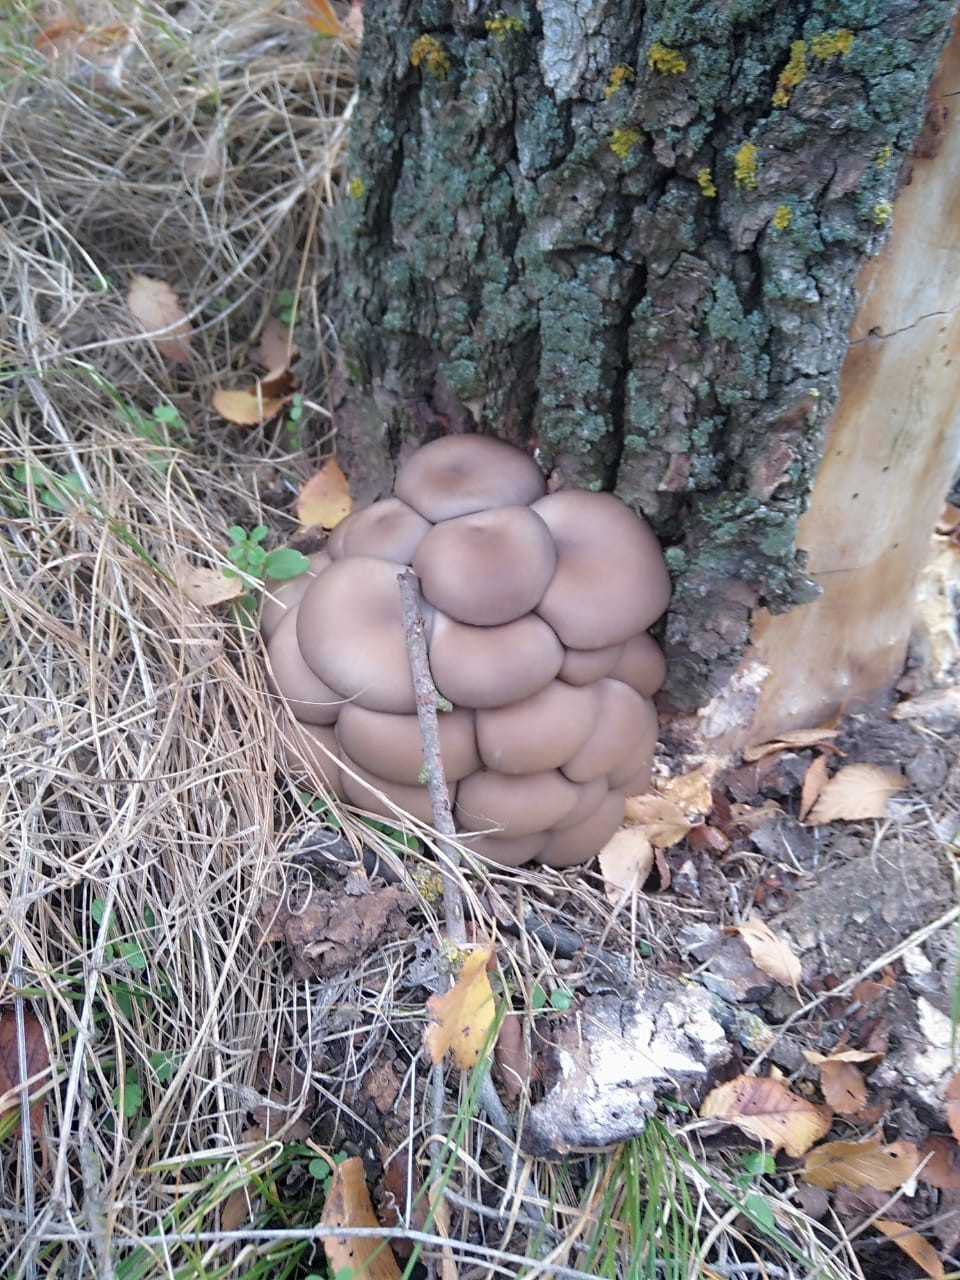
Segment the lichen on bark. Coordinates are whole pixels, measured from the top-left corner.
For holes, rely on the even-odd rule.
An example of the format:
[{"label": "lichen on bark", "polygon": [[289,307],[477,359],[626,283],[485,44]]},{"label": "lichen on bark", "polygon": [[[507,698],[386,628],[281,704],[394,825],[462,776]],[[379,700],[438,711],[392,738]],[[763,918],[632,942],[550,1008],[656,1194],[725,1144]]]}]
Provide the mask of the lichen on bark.
[{"label": "lichen on bark", "polygon": [[[785,609],[809,593],[793,532],[817,462],[822,426],[831,409],[855,300],[851,284],[860,262],[885,236],[885,218],[922,115],[927,85],[955,9],[955,0],[930,0],[920,16],[912,0],[652,0],[543,0],[510,8],[511,23],[487,26],[498,11],[464,3],[369,0],[348,178],[357,179],[344,226],[342,338],[354,384],[340,424],[346,452],[367,465],[442,430],[480,429],[532,447],[559,481],[614,489],[651,519],[679,571],[666,633],[674,703],[694,706],[718,686],[744,646],[752,608]],[[441,49],[446,63],[411,65],[411,48],[426,35]]]}]

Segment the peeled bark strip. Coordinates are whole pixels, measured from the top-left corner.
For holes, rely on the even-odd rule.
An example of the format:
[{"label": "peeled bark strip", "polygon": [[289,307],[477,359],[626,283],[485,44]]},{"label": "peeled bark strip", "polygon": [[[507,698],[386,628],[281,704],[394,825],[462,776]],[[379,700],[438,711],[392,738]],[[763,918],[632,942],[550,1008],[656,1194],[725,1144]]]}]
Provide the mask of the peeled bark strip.
[{"label": "peeled bark strip", "polygon": [[797,549],[796,524],[818,463],[854,313],[856,271],[887,237],[892,205],[923,115],[927,86],[947,35],[956,0],[742,0],[674,0],[523,3],[506,14],[467,3],[367,0],[359,98],[349,169],[342,333],[352,382],[338,421],[344,462],[369,497],[389,484],[391,462],[408,439],[473,427],[534,445],[559,480],[612,489],[644,511],[667,546],[677,589],[667,628],[671,697],[678,707],[698,706],[723,686],[743,650],[756,607],[779,613],[816,594]]}]

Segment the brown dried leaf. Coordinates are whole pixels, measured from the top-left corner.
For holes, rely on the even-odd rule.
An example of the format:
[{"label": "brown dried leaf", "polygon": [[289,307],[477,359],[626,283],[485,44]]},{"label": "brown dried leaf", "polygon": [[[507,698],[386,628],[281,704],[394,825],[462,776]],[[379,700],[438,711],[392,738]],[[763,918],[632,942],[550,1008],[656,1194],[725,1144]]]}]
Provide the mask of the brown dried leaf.
[{"label": "brown dried leaf", "polygon": [[191,326],[176,294],[167,282],[141,275],[133,275],[126,299],[129,310],[151,340],[162,357],[172,363],[189,363],[192,357]]},{"label": "brown dried leaf", "polygon": [[678,805],[662,796],[651,794],[628,798],[626,804],[625,821],[628,826],[641,827],[650,843],[659,848],[669,847],[683,840],[691,829],[691,825]]},{"label": "brown dried leaf", "polygon": [[865,1104],[867,1097],[866,1081],[857,1066],[850,1062],[831,1059],[821,1064],[820,1073],[822,1091],[825,1101],[837,1113],[843,1115],[853,1115],[859,1113]]},{"label": "brown dried leaf", "polygon": [[784,811],[775,800],[768,799],[759,807],[739,802],[730,805],[730,816],[732,824],[746,831],[751,831]]},{"label": "brown dried leaf", "polygon": [[715,771],[702,765],[689,772],[658,780],[655,785],[658,793],[675,804],[686,815],[705,817],[713,810],[712,778]]},{"label": "brown dried leaf", "polygon": [[488,1043],[491,1028],[496,1017],[496,1005],[487,973],[487,964],[492,953],[491,948],[480,948],[467,955],[453,989],[443,994],[431,996],[427,1001],[427,1007],[435,1021],[426,1031],[425,1040],[433,1062],[438,1064],[448,1050],[452,1051],[457,1062],[463,1070],[475,1066]]},{"label": "brown dried leaf", "polygon": [[[362,1158],[355,1156],[347,1159],[336,1166],[320,1220],[321,1225],[328,1228],[369,1228],[379,1226],[365,1181]],[[332,1274],[336,1275],[348,1269],[353,1280],[400,1280],[401,1273],[386,1238],[330,1235],[323,1237],[323,1243]]]},{"label": "brown dried leaf", "polygon": [[749,763],[760,759],[765,756],[786,750],[796,750],[821,745],[836,737],[839,731],[829,728],[817,728],[805,730],[801,729],[782,734],[772,741],[746,748],[743,752],[743,760]]},{"label": "brown dried leaf", "polygon": [[960,1073],[956,1073],[951,1079],[947,1086],[945,1093],[945,1110],[948,1123],[954,1138],[960,1141]]},{"label": "brown dried leaf", "polygon": [[259,425],[275,416],[289,400],[289,396],[265,400],[250,391],[234,390],[218,390],[213,393],[212,402],[215,411],[234,425],[251,426]]},{"label": "brown dried leaf", "polygon": [[615,832],[599,854],[599,866],[605,882],[605,892],[612,901],[618,901],[625,892],[634,888],[640,889],[652,871],[654,860],[653,848],[644,829],[637,827],[624,827]]},{"label": "brown dried leaf", "polygon": [[800,806],[798,816],[800,821],[804,820],[818,798],[827,782],[827,757],[821,754],[816,757],[806,770],[802,786]]},{"label": "brown dried leaf", "polygon": [[290,327],[282,322],[279,318],[273,317],[266,324],[261,335],[259,345],[251,349],[250,355],[255,363],[268,370],[291,367],[299,358],[299,352],[293,344]]},{"label": "brown dried leaf", "polygon": [[854,764],[840,769],[825,786],[805,821],[807,825],[818,825],[837,820],[861,820],[884,817],[889,797],[908,785],[907,779],[894,771],[870,764]]},{"label": "brown dried leaf", "polygon": [[525,1083],[530,1076],[531,1067],[524,1040],[522,1015],[515,1012],[508,1012],[504,1017],[501,1023],[494,1052],[495,1066],[501,1082],[502,1090],[508,1101],[513,1101],[520,1095]]},{"label": "brown dried leaf", "polygon": [[690,849],[697,852],[723,853],[730,847],[730,840],[719,828],[708,824],[700,824],[693,827],[689,834],[688,841]]},{"label": "brown dried leaf", "polygon": [[[8,1003],[0,1009],[0,1120],[14,1111],[19,1114],[21,1079],[19,1067],[18,1038],[15,1011]],[[42,1074],[50,1066],[42,1025],[30,1009],[24,1009],[23,1017],[27,1083]],[[41,1138],[44,1100],[40,1098],[30,1106],[29,1117],[31,1138]],[[22,1121],[18,1119],[11,1130],[17,1137],[22,1136]]]},{"label": "brown dried leaf", "polygon": [[288,365],[284,363],[271,369],[258,383],[250,394],[259,396],[265,401],[281,397],[287,397],[300,386],[298,380]]},{"label": "brown dried leaf", "polygon": [[752,917],[733,928],[744,940],[757,967],[783,985],[790,987],[798,994],[798,985],[802,975],[801,965],[788,940],[782,935],[775,933],[765,922]]},{"label": "brown dried leaf", "polygon": [[868,1187],[883,1192],[895,1190],[913,1175],[919,1162],[919,1151],[913,1143],[899,1140],[884,1147],[878,1137],[860,1141],[839,1141],[822,1144],[808,1154],[801,1175],[805,1181],[829,1191],[839,1185],[855,1188]]},{"label": "brown dried leaf", "polygon": [[942,1262],[933,1246],[916,1232],[896,1222],[885,1219],[878,1219],[873,1223],[879,1231],[896,1245],[932,1280],[943,1280],[946,1274]]},{"label": "brown dried leaf", "polygon": [[331,530],[350,513],[352,505],[348,481],[335,459],[328,459],[318,471],[302,487],[296,503],[296,516],[304,526],[319,526]]},{"label": "brown dried leaf", "polygon": [[227,577],[221,569],[195,566],[186,561],[178,561],[174,569],[174,580],[185,596],[193,603],[201,607],[209,607],[235,599],[242,594],[245,588],[242,580],[238,577]]},{"label": "brown dried leaf", "polygon": [[832,1118],[829,1108],[811,1103],[795,1094],[773,1079],[741,1075],[711,1091],[704,1100],[699,1114],[705,1118],[713,1118],[736,1126],[745,1132],[770,1143],[774,1153],[782,1147],[790,1156],[799,1157],[829,1131]]},{"label": "brown dried leaf", "polygon": [[235,1231],[250,1219],[252,1215],[249,1196],[247,1190],[241,1187],[233,1191],[224,1202],[220,1212],[220,1229],[225,1232]]},{"label": "brown dried leaf", "polygon": [[918,1175],[920,1179],[932,1186],[945,1191],[960,1191],[960,1146],[950,1137],[940,1134],[929,1135],[920,1147],[919,1154],[923,1163]]}]

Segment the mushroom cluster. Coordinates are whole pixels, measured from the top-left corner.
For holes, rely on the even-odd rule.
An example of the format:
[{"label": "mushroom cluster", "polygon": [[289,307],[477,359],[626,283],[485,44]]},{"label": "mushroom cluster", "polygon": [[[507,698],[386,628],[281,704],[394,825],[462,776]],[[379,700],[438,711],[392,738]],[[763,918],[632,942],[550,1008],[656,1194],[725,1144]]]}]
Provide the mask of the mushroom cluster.
[{"label": "mushroom cluster", "polygon": [[625,797],[646,790],[657,736],[657,716],[651,699],[666,674],[663,654],[646,630],[668,606],[670,586],[662,555],[649,526],[613,495],[566,489],[548,494],[542,472],[526,453],[490,437],[465,435],[442,438],[417,450],[398,470],[393,496],[350,515],[333,530],[325,551],[312,556],[310,572],[275,588],[261,615],[272,685],[300,726],[297,753],[287,752],[287,768],[308,775],[358,807],[390,818],[390,802],[429,824],[431,816],[397,577],[410,565],[420,580],[431,673],[438,690],[454,707],[440,716],[441,752],[456,828],[470,848],[500,864],[516,866],[533,859],[559,868],[585,862],[603,846],[623,820]]}]

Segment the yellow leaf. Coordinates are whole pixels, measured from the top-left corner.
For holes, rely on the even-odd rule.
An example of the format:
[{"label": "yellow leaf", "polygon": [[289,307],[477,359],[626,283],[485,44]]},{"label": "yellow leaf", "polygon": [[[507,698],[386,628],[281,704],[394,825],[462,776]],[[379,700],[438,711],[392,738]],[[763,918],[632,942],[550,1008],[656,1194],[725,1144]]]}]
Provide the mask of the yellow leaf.
[{"label": "yellow leaf", "polygon": [[913,1143],[900,1140],[884,1147],[878,1137],[859,1141],[837,1141],[823,1144],[807,1154],[802,1175],[805,1181],[829,1191],[839,1184],[854,1188],[871,1187],[880,1191],[891,1191],[898,1188],[913,1175],[919,1162],[918,1150]]},{"label": "yellow leaf", "polygon": [[916,1232],[892,1220],[877,1219],[874,1224],[882,1233],[902,1250],[932,1280],[942,1280],[946,1273],[942,1262],[933,1246]]},{"label": "yellow leaf", "polygon": [[741,1075],[711,1091],[704,1100],[700,1113],[703,1118],[711,1118],[735,1125],[742,1130],[770,1144],[774,1152],[783,1147],[790,1156],[799,1157],[830,1130],[832,1115],[829,1108],[808,1102],[772,1079]]},{"label": "yellow leaf", "polygon": [[802,974],[800,962],[786,938],[770,929],[762,920],[751,918],[734,927],[744,940],[755,964],[761,969],[783,985],[788,986],[798,993],[798,985]]},{"label": "yellow leaf", "polygon": [[331,530],[351,512],[352,502],[347,479],[335,459],[329,459],[306,483],[301,490],[296,503],[296,514],[301,523],[307,527],[318,525]]},{"label": "yellow leaf", "polygon": [[273,398],[265,400],[247,391],[237,390],[219,390],[213,393],[212,401],[214,409],[224,418],[235,425],[251,426],[258,425],[276,415],[288,401],[290,397]]},{"label": "yellow leaf", "polygon": [[868,764],[855,764],[840,769],[826,784],[805,820],[807,825],[817,825],[837,820],[860,820],[886,817],[886,805],[890,796],[908,785],[906,778],[891,770]]},{"label": "yellow leaf", "polygon": [[453,988],[444,994],[431,996],[427,1002],[427,1007],[435,1021],[427,1030],[425,1040],[433,1062],[438,1063],[449,1048],[462,1070],[476,1065],[484,1048],[489,1046],[490,1031],[495,1018],[496,1007],[486,967],[493,950],[482,948],[470,953],[463,965]]},{"label": "yellow leaf", "polygon": [[653,847],[644,830],[638,827],[622,827],[614,834],[599,854],[599,866],[604,879],[607,896],[613,901],[618,901],[624,892],[635,887],[640,890],[652,870],[654,862]]},{"label": "yellow leaf", "polygon": [[335,38],[343,34],[343,27],[329,0],[305,0],[305,21],[310,28],[323,35]]},{"label": "yellow leaf", "polygon": [[162,358],[172,363],[189,363],[192,357],[191,326],[175,292],[166,282],[141,275],[133,275],[126,299],[130,312],[153,342]]},{"label": "yellow leaf", "polygon": [[687,773],[657,780],[655,784],[657,792],[672,801],[687,815],[705,817],[713,810],[712,781],[714,770],[702,765]]},{"label": "yellow leaf", "polygon": [[[321,1225],[328,1228],[367,1228],[379,1226],[365,1181],[361,1157],[351,1157],[336,1166],[320,1220]],[[339,1235],[323,1236],[323,1243],[332,1274],[349,1271],[353,1280],[400,1280],[400,1271],[386,1238]]]},{"label": "yellow leaf", "polygon": [[227,577],[219,568],[200,567],[192,565],[185,561],[179,561],[174,568],[174,580],[185,596],[193,603],[201,607],[210,607],[236,598],[244,592],[244,585],[240,577]]},{"label": "yellow leaf", "polygon": [[627,799],[625,817],[626,824],[642,827],[650,843],[656,847],[667,848],[683,840],[690,830],[691,825],[678,805],[663,796],[648,794]]}]

